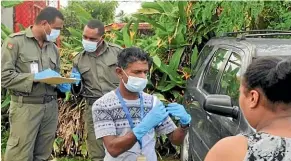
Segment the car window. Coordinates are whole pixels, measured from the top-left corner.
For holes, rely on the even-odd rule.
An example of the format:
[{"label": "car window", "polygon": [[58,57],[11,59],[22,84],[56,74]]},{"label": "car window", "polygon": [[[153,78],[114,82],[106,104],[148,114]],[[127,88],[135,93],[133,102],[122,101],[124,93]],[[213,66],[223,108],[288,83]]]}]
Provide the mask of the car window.
[{"label": "car window", "polygon": [[223,49],[218,49],[215,53],[208,68],[208,70],[204,78],[203,88],[206,92],[210,94],[214,94],[215,92],[215,90],[214,89],[217,84],[217,76],[223,71],[225,63],[224,62],[225,58],[226,60],[227,52],[229,50]]},{"label": "car window", "polygon": [[226,65],[226,67],[222,75],[218,88],[218,94],[222,94],[227,95],[231,97],[234,105],[238,106],[239,90],[241,74],[241,69],[242,59],[240,55],[236,53],[232,52],[232,53]]},{"label": "car window", "polygon": [[205,60],[209,55],[214,47],[215,46],[206,45],[199,54],[198,58],[195,64],[193,69],[192,76],[195,76],[201,66]]}]

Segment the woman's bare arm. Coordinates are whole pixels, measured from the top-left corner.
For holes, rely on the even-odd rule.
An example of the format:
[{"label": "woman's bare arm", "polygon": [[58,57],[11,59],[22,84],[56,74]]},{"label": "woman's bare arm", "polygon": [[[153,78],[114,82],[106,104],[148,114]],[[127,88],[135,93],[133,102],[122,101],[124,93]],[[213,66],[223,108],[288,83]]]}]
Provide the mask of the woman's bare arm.
[{"label": "woman's bare arm", "polygon": [[247,138],[243,136],[231,136],[233,137],[229,137],[222,139],[215,144],[210,150],[207,155],[204,161],[242,161],[244,158],[247,152]]}]

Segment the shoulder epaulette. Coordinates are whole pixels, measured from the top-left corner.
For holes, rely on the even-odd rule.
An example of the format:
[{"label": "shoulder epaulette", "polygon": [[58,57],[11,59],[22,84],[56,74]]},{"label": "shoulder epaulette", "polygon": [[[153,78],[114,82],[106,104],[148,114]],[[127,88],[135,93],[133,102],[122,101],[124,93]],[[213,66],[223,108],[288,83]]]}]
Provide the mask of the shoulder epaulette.
[{"label": "shoulder epaulette", "polygon": [[8,36],[11,37],[11,38],[16,36],[20,36],[25,34],[25,32],[24,32],[20,31],[22,32],[13,33]]},{"label": "shoulder epaulette", "polygon": [[116,44],[110,43],[107,44],[112,47],[116,47],[120,49],[124,49],[122,47]]}]

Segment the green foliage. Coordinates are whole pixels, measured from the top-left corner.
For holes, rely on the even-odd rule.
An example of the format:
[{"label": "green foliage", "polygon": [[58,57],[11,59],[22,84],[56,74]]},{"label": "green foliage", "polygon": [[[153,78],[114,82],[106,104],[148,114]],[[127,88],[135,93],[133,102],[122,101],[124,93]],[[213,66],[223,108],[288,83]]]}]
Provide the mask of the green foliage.
[{"label": "green foliage", "polygon": [[13,7],[17,5],[22,3],[24,1],[22,0],[15,0],[11,1],[1,1],[1,5],[2,7],[7,8]]},{"label": "green foliage", "polygon": [[2,44],[3,42],[12,32],[10,29],[3,24],[1,22],[1,40]]},{"label": "green foliage", "polygon": [[4,154],[6,149],[8,139],[9,135],[9,131],[1,126],[1,154]]},{"label": "green foliage", "polygon": [[101,21],[105,24],[113,23],[114,19],[115,10],[118,6],[118,2],[114,1],[103,2],[97,1],[69,1],[67,7],[63,9],[62,10],[62,14],[63,12],[65,18],[65,22],[63,34],[65,36],[71,36],[70,33],[69,28],[73,28],[73,29],[82,31],[84,26],[88,21],[89,20],[93,19],[97,19]]}]

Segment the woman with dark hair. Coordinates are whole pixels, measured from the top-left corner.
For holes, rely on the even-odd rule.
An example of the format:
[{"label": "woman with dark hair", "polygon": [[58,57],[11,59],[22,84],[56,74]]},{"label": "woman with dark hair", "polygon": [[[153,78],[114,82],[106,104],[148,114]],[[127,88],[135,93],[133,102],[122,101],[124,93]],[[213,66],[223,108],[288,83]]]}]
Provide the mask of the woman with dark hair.
[{"label": "woman with dark hair", "polygon": [[249,66],[246,71],[241,82],[240,89],[240,94],[239,101],[241,109],[251,126],[258,131],[254,134],[244,136],[242,135],[228,137],[221,140],[212,147],[206,157],[205,161],[253,161],[257,160],[268,161],[291,161],[291,60],[287,59],[283,60],[275,57],[267,57],[254,60]]}]

